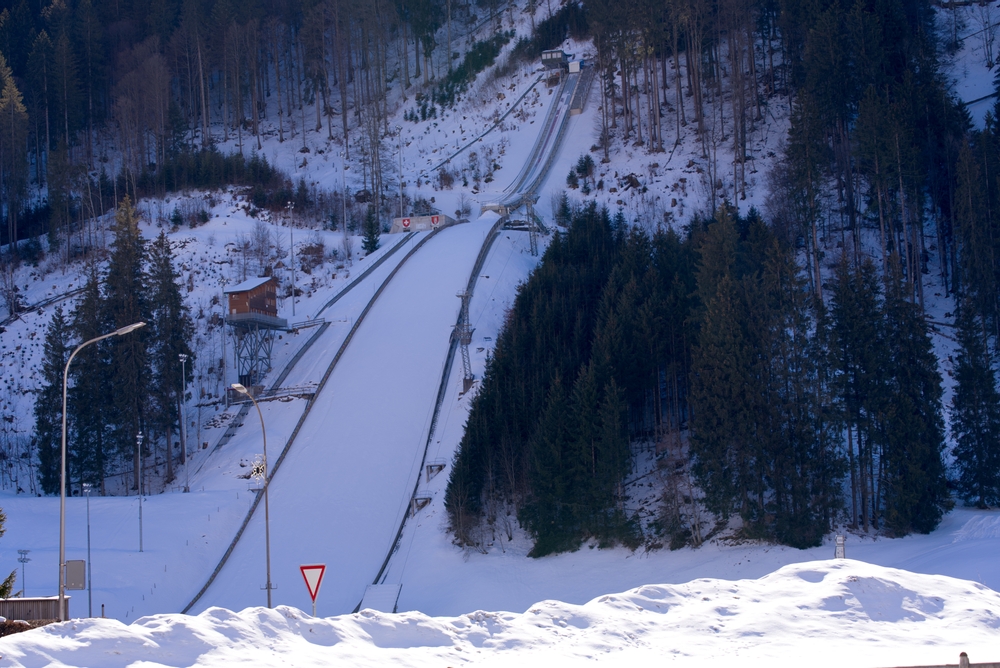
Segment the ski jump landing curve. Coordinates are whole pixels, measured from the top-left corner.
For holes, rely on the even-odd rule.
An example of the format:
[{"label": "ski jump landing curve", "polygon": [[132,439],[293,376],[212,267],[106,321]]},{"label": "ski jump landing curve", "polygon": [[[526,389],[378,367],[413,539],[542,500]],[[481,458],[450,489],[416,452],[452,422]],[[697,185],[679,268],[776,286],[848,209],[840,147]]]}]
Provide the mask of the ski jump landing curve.
[{"label": "ski jump landing curve", "polygon": [[[313,405],[270,488],[272,582],[274,603],[308,609],[310,601],[297,566],[304,563],[326,563],[327,571],[317,609],[322,616],[351,612],[392,544],[416,482],[437,395],[438,384],[449,353],[451,333],[461,302],[455,295],[463,289],[492,223],[478,222],[442,229],[401,267],[366,316]],[[195,613],[214,605],[235,609],[264,603],[264,519],[261,511],[255,513],[214,581],[190,611]]]}]

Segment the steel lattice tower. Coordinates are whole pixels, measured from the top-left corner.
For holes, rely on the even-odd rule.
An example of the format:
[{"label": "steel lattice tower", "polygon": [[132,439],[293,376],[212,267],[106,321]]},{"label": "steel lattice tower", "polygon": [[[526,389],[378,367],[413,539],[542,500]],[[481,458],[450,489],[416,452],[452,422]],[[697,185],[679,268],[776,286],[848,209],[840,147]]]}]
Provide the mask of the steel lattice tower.
[{"label": "steel lattice tower", "polygon": [[535,194],[527,196],[526,203],[527,215],[529,231],[530,250],[533,257],[538,257],[538,229],[533,209],[533,205],[536,200]]},{"label": "steel lattice tower", "polygon": [[473,330],[470,326],[469,317],[469,304],[471,297],[471,293],[464,291],[456,294],[462,301],[459,321],[455,328],[454,335],[458,341],[460,346],[463,366],[463,393],[468,391],[471,387],[474,381],[474,375],[472,374],[469,347]]}]

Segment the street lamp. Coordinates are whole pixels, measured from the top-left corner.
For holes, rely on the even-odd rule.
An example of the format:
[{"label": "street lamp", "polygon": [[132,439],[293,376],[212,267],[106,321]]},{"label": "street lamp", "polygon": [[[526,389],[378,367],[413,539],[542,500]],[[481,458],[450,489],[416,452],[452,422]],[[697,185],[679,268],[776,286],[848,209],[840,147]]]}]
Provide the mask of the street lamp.
[{"label": "street lamp", "polygon": [[257,410],[261,422],[263,443],[264,487],[263,491],[265,508],[265,539],[266,561],[266,578],[267,604],[268,608],[272,608],[272,597],[271,592],[273,588],[271,581],[271,574],[269,528],[269,512],[268,491],[270,479],[270,475],[268,472],[266,446],[266,433],[262,413],[257,402],[246,387],[239,383],[234,383],[230,386],[235,390],[249,397]]},{"label": "street lamp", "polygon": [[143,552],[143,524],[142,517],[143,495],[143,484],[144,480],[142,454],[143,432],[137,433],[137,444],[139,467],[139,482],[138,486],[139,500],[139,553]]},{"label": "street lamp", "polygon": [[92,610],[92,590],[91,573],[92,569],[91,554],[91,541],[90,522],[89,503],[91,488],[91,484],[86,482],[81,485],[86,495],[87,521],[87,577],[88,599],[88,617],[93,617]]},{"label": "street lamp", "polygon": [[82,349],[89,345],[113,336],[121,336],[145,326],[146,322],[137,322],[114,331],[89,340],[79,345],[71,354],[64,369],[61,450],[60,505],[59,567],[59,589],[58,600],[60,621],[66,621],[65,608],[65,509],[66,491],[67,428],[67,399],[68,373],[72,360]]},{"label": "street lamp", "polygon": [[179,400],[179,417],[181,424],[180,434],[182,451],[182,462],[185,466],[185,484],[183,492],[187,494],[190,490],[189,483],[189,468],[187,460],[186,431],[186,419],[184,409],[184,394],[186,387],[186,381],[185,364],[189,357],[187,354],[180,353],[178,356],[182,366],[181,393]]}]

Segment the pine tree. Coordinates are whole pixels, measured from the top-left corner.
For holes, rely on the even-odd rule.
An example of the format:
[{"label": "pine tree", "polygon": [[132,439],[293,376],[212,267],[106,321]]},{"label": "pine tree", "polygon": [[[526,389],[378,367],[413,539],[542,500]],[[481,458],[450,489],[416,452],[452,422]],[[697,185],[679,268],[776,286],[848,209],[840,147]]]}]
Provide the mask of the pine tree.
[{"label": "pine tree", "polygon": [[888,340],[892,341],[891,355],[887,361],[891,401],[887,402],[886,418],[882,436],[882,456],[879,462],[882,480],[885,527],[893,535],[904,535],[911,532],[928,533],[936,527],[945,511],[950,507],[943,460],[944,436],[941,401],[942,393],[938,364],[920,307],[906,299],[904,282],[896,275],[889,278],[885,306]]},{"label": "pine tree", "polygon": [[546,408],[540,419],[538,428],[530,444],[531,460],[532,501],[524,506],[519,516],[520,521],[535,535],[535,544],[528,556],[539,557],[552,553],[572,549],[579,544],[579,532],[576,524],[574,509],[566,503],[567,491],[572,476],[568,475],[567,466],[570,462],[563,461],[571,434],[569,401],[560,379],[556,376],[552,383]]},{"label": "pine tree", "polygon": [[2,54],[0,54],[0,200],[6,213],[7,221],[7,244],[18,238],[17,219],[27,182],[28,171],[26,149],[26,140],[28,128],[28,118],[21,93],[18,89],[11,70]]},{"label": "pine tree", "polygon": [[[78,354],[70,370],[72,381],[69,397],[68,415],[70,419],[69,464],[77,479],[98,485],[102,496],[105,491],[104,481],[112,458],[109,442],[109,424],[112,407],[108,347],[104,341],[87,347]],[[88,268],[88,277],[82,296],[73,313],[71,326],[75,339],[85,341],[104,335],[109,329],[104,318],[99,278],[96,266]]]},{"label": "pine tree", "polygon": [[[179,408],[184,399],[180,393],[182,383],[185,389],[193,369],[194,356],[189,344],[194,330],[188,307],[184,303],[178,284],[179,276],[174,266],[172,249],[165,234],[163,230],[150,246],[149,286],[150,290],[151,328],[149,340],[149,353],[153,371],[153,401],[151,421],[160,433],[165,434],[166,444],[167,483],[173,478],[173,459],[172,436],[173,430],[180,422]],[[182,365],[178,359],[181,353],[189,357],[184,367],[189,377],[181,379]],[[186,462],[186,452],[182,451],[182,462]]]},{"label": "pine tree", "polygon": [[981,319],[975,316],[967,301],[959,306],[958,323],[959,349],[955,366],[955,391],[952,402],[952,432],[955,442],[954,455],[959,475],[957,485],[960,498],[982,509],[1000,504],[1000,394],[997,390],[995,374],[984,338]]},{"label": "pine tree", "polygon": [[740,278],[735,273],[738,239],[734,222],[726,210],[720,209],[717,221],[709,225],[700,249],[701,263],[698,272],[698,293],[704,306],[700,321],[701,329],[692,352],[691,404],[693,416],[691,423],[691,452],[694,462],[693,469],[705,495],[706,507],[724,518],[737,512],[742,518],[749,533],[758,533],[764,517],[762,476],[757,467],[761,462],[756,450],[760,442],[754,437],[759,416],[757,403],[761,390],[754,363],[756,355],[745,328],[749,321]]},{"label": "pine tree", "polygon": [[838,266],[832,299],[830,343],[831,355],[837,375],[834,381],[846,433],[850,486],[850,500],[852,525],[861,526],[867,531],[875,513],[877,477],[873,474],[878,434],[878,417],[885,414],[886,391],[885,368],[890,354],[882,307],[880,282],[871,260],[865,259],[854,269],[845,255]]},{"label": "pine tree", "polygon": [[[15,568],[0,584],[0,598],[11,598],[14,594],[14,585],[16,581],[16,576],[17,572]],[[6,514],[0,508],[0,537],[3,536],[6,530],[5,526],[7,519]]]},{"label": "pine tree", "polygon": [[[104,390],[110,381],[108,349],[104,341],[84,348],[74,360],[70,372],[73,384],[69,391],[70,441],[68,447],[71,478],[100,485],[101,494],[104,494],[104,477],[111,462],[108,438],[111,403],[110,393]],[[100,278],[94,265],[89,268],[83,293],[73,313],[72,331],[77,341],[88,341],[108,332],[108,328],[101,310]]]},{"label": "pine tree", "polygon": [[366,254],[370,254],[380,247],[380,233],[379,224],[374,207],[370,205],[367,210],[363,226],[363,233],[362,248]]},{"label": "pine tree", "polygon": [[39,482],[44,493],[51,494],[58,492],[60,479],[62,400],[63,374],[70,351],[68,344],[69,328],[61,307],[57,306],[47,330],[44,346],[44,357],[41,374],[42,387],[36,398],[34,408],[36,445],[39,458]]},{"label": "pine tree", "polygon": [[814,334],[814,311],[806,283],[800,276],[791,249],[771,237],[762,277],[766,305],[760,310],[767,314],[767,332],[764,338],[770,345],[756,347],[769,357],[766,374],[768,401],[764,411],[773,415],[769,431],[761,430],[760,439],[766,444],[767,478],[772,489],[771,513],[774,517],[774,535],[782,543],[801,548],[819,545],[829,528],[833,513],[840,505],[839,488],[843,467],[831,433],[830,418],[823,410],[825,388],[819,370],[821,364],[819,346]]},{"label": "pine tree", "polygon": [[[111,439],[113,449],[122,456],[133,455],[133,486],[139,487],[139,453],[136,441],[137,434],[145,431],[148,415],[150,374],[145,332],[140,330],[130,335],[108,339],[111,358],[113,416],[112,420]],[[146,253],[145,245],[138,227],[138,215],[127,195],[117,210],[113,229],[114,239],[104,283],[105,288],[104,313],[111,330],[149,319],[148,303],[144,283],[143,267]]]}]

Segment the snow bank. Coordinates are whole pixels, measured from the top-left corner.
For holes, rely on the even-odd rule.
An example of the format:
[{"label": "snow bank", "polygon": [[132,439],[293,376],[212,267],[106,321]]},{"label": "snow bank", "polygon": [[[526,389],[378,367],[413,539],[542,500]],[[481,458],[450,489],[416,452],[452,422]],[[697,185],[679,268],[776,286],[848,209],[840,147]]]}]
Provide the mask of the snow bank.
[{"label": "snow bank", "polygon": [[576,605],[550,601],[538,603],[522,614],[482,611],[458,617],[429,617],[421,613],[384,614],[366,610],[358,614],[320,619],[290,607],[248,608],[238,613],[215,607],[197,616],[168,614],[144,617],[129,625],[110,619],[81,620],[53,625],[0,640],[1,666],[65,665],[70,666],[180,665],[223,666],[234,660],[250,660],[256,666],[367,665],[434,666],[464,664],[501,665],[523,660],[531,665],[558,659],[558,666],[599,661],[610,666],[668,660],[700,659],[700,665],[768,662],[771,666],[798,665],[807,658],[810,665],[898,665],[957,663],[959,651],[967,651],[973,661],[990,661],[1000,623],[1000,594],[977,583],[941,576],[922,575],[850,560],[808,562],[785,567],[757,580],[698,579],[682,585],[650,585]]}]

